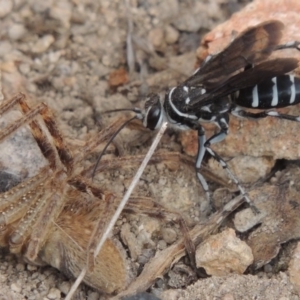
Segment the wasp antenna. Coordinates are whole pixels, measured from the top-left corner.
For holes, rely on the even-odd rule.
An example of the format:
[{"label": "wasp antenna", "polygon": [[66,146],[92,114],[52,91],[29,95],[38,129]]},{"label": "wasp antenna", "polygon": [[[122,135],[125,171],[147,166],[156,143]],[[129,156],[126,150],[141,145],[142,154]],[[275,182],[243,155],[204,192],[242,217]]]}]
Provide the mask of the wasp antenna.
[{"label": "wasp antenna", "polygon": [[123,108],[119,109],[109,110],[104,112],[105,114],[108,113],[120,112],[127,111],[136,112],[134,113],[140,114],[141,112],[142,111],[138,108]]},{"label": "wasp antenna", "polygon": [[110,138],[102,151],[99,156],[96,163],[94,168],[93,170],[92,177],[92,181],[94,177],[100,161],[103,156],[105,153],[108,147],[112,142],[114,139],[125,126],[133,120],[137,118],[137,116],[135,116],[131,118],[123,123],[119,128]]}]

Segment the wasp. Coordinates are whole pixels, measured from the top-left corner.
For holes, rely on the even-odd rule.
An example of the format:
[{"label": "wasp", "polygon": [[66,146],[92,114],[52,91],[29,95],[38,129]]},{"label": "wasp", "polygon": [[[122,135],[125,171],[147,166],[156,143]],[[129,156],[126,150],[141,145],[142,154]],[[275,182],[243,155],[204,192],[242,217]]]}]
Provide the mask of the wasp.
[{"label": "wasp", "polygon": [[[194,74],[182,83],[170,89],[165,94],[151,94],[147,97],[143,109],[138,108],[114,110],[116,111],[127,110],[135,112],[135,118],[140,119],[145,127],[151,130],[158,130],[165,121],[171,127],[181,130],[196,130],[198,134],[198,151],[195,164],[196,174],[209,200],[212,200],[206,178],[199,172],[205,154],[208,153],[222,166],[252,209],[257,213],[258,211],[252,203],[245,190],[228,167],[226,162],[211,148],[212,144],[218,143],[225,139],[228,133],[228,126],[230,114],[241,118],[257,119],[272,117],[300,122],[300,116],[295,116],[278,113],[276,109],[300,103],[300,78],[288,73],[298,68],[298,61],[294,58],[284,58],[268,59],[273,52],[291,48],[300,50],[300,42],[295,41],[280,45],[284,24],[277,20],[270,20],[249,28],[239,34],[224,50],[217,54],[208,56]],[[207,139],[202,123],[214,123],[219,131]],[[261,110],[258,112],[248,112],[247,108]]]}]

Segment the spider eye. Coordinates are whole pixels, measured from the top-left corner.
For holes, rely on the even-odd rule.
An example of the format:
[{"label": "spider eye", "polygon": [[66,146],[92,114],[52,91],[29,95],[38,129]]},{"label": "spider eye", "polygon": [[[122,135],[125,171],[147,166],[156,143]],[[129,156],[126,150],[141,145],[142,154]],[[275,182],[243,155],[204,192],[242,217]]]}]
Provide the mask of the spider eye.
[{"label": "spider eye", "polygon": [[146,127],[150,129],[151,130],[155,130],[158,124],[160,119],[161,111],[160,103],[157,104],[152,106],[149,110],[146,117]]}]

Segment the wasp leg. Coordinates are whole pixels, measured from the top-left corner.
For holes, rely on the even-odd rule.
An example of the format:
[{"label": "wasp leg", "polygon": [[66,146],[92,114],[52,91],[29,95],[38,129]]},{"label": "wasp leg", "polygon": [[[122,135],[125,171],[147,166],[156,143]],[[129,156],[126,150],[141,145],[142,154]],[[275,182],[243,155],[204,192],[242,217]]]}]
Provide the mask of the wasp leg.
[{"label": "wasp leg", "polygon": [[276,46],[274,50],[279,50],[283,49],[292,48],[296,49],[300,51],[300,42],[298,41],[292,41],[288,42],[288,43]]},{"label": "wasp leg", "polygon": [[206,139],[205,132],[202,126],[200,124],[198,127],[198,150],[196,162],[195,164],[196,172],[197,177],[202,187],[206,194],[206,196],[210,204],[212,204],[211,193],[207,182],[203,175],[199,171],[202,164],[203,158],[205,154],[206,150],[205,143],[206,143]]},{"label": "wasp leg", "polygon": [[[202,150],[198,150],[198,153],[205,153],[206,150],[222,167],[227,173],[229,177],[236,185],[244,198],[251,208],[254,213],[258,215],[259,211],[252,202],[249,198],[246,191],[245,190],[241,185],[238,180],[234,175],[229,168],[227,164],[215,151],[210,148],[211,145],[219,142],[223,140],[224,140],[228,133],[228,124],[226,120],[228,120],[228,115],[223,115],[225,116],[220,116],[217,121],[218,124],[221,129],[221,130],[206,141],[203,143],[203,139],[202,137],[202,141],[199,135],[199,147],[201,146]],[[197,165],[198,161],[200,157],[198,154],[196,165]],[[198,172],[197,171],[198,179],[200,173]],[[200,144],[200,142],[202,142],[202,144]]]},{"label": "wasp leg", "polygon": [[256,119],[261,119],[267,117],[274,117],[287,120],[293,121],[300,122],[300,116],[295,116],[287,114],[282,114],[276,111],[271,110],[259,112],[260,113],[253,113],[246,111],[239,107],[236,107],[230,112],[234,115],[241,118]]}]

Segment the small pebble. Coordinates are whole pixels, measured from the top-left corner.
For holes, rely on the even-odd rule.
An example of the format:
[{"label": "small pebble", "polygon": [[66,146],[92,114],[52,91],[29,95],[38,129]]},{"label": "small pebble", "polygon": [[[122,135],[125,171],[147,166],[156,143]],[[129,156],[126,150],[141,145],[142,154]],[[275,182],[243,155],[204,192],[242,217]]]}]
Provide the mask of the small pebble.
[{"label": "small pebble", "polygon": [[164,33],[162,29],[163,28],[158,27],[153,29],[149,32],[149,33],[148,37],[149,41],[153,46],[155,48],[159,48],[163,46],[164,40]]},{"label": "small pebble", "polygon": [[21,287],[18,285],[14,283],[12,283],[10,287],[11,289],[11,291],[18,293],[22,292],[21,291]]},{"label": "small pebble", "polygon": [[17,264],[16,266],[16,270],[21,272],[25,270],[25,268],[24,264]]},{"label": "small pebble", "polygon": [[2,41],[1,42],[0,53],[0,57],[5,56],[3,55],[9,54],[12,50],[13,48],[10,42],[8,41],[4,41],[6,40]]},{"label": "small pebble", "polygon": [[53,36],[53,35],[48,34],[39,39],[32,47],[32,52],[38,54],[45,52],[51,45],[55,40]]},{"label": "small pebble", "polygon": [[22,74],[27,75],[25,74],[29,74],[30,70],[30,65],[26,63],[21,63],[19,66],[19,70]]},{"label": "small pebble", "polygon": [[47,293],[47,298],[52,300],[59,299],[61,298],[61,294],[60,290],[59,290],[56,288],[51,288],[48,294]]},{"label": "small pebble", "polygon": [[11,0],[0,0],[0,18],[2,18],[6,16],[10,13],[11,13],[13,6],[13,1]]},{"label": "small pebble", "polygon": [[13,24],[8,30],[8,35],[10,39],[16,41],[16,40],[20,40],[25,34],[26,33],[26,29],[25,29],[24,25],[20,24]]},{"label": "small pebble", "polygon": [[162,230],[162,234],[163,238],[166,243],[171,244],[176,241],[177,237],[177,234],[175,230],[171,228],[163,228]]},{"label": "small pebble", "polygon": [[222,299],[223,300],[235,300],[235,298],[233,294],[232,293],[228,293],[224,295]]},{"label": "small pebble", "polygon": [[59,289],[62,293],[66,295],[69,291],[70,289],[70,282],[66,281],[65,281],[61,283],[58,288],[59,288]]},{"label": "small pebble", "polygon": [[87,300],[99,300],[100,298],[98,293],[96,292],[92,292],[90,293],[89,294]]},{"label": "small pebble", "polygon": [[37,269],[37,266],[29,264],[27,266],[27,270],[31,272],[34,271],[38,270]]},{"label": "small pebble", "polygon": [[221,276],[225,276],[231,273],[243,274],[248,266],[253,262],[253,255],[250,247],[243,241],[236,237],[235,231],[232,229],[227,229],[222,232],[218,234],[213,235],[208,238],[197,248],[196,253],[196,261],[197,267],[203,267],[209,275]]},{"label": "small pebble", "polygon": [[157,247],[159,247],[157,248],[161,250],[166,249],[167,245],[165,241],[164,240],[160,240],[158,243]]},{"label": "small pebble", "polygon": [[31,276],[32,281],[33,280],[39,277],[40,274],[38,272],[34,272]]},{"label": "small pebble", "polygon": [[176,43],[179,37],[179,33],[174,27],[170,26],[166,26],[165,31],[165,40],[167,44],[172,44]]},{"label": "small pebble", "polygon": [[268,264],[267,263],[264,267],[264,270],[266,273],[270,273],[274,270],[273,269],[272,265]]},{"label": "small pebble", "polygon": [[32,8],[35,13],[45,13],[48,9],[49,11],[49,6],[50,8],[53,4],[52,5],[53,0],[49,0],[47,1],[33,1],[32,4]]}]

